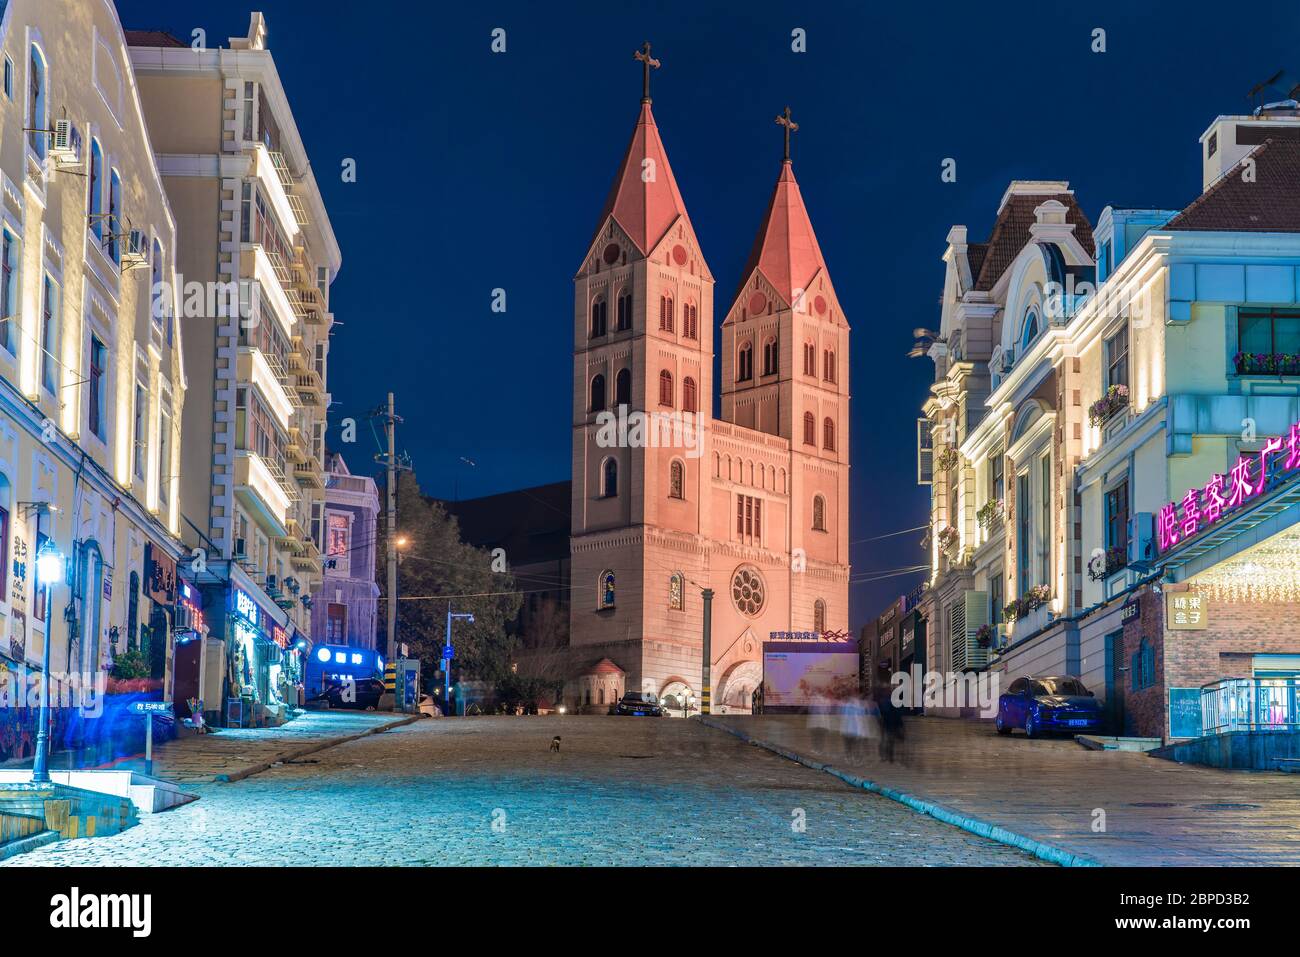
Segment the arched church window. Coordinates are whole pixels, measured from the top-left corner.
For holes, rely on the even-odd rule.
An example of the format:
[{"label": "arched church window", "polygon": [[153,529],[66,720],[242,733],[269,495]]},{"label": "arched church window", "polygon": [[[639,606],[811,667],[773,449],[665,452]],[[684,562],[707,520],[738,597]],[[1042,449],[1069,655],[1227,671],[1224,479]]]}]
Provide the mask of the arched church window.
[{"label": "arched church window", "polygon": [[823,378],[826,382],[835,383],[836,379],[836,359],[834,350],[824,350],[823,359]]},{"label": "arched church window", "polygon": [[733,574],[732,589],[733,602],[738,610],[749,617],[757,617],[763,609],[765,600],[765,585],[757,569],[751,566],[742,566]]},{"label": "arched church window", "polygon": [[697,406],[697,389],[695,379],[686,376],[683,380],[683,390],[682,407],[684,412],[695,413],[698,411]]},{"label": "arched church window", "polygon": [[684,499],[684,483],[685,479],[683,463],[679,460],[674,460],[670,466],[670,485],[669,494],[671,498],[680,499]]},{"label": "arched church window", "polygon": [[826,606],[824,601],[819,598],[814,603],[814,631],[820,634],[826,632]]},{"label": "arched church window", "polygon": [[671,574],[669,584],[669,609],[679,611],[684,610],[684,577],[681,572]]},{"label": "arched church window", "polygon": [[671,332],[674,331],[674,324],[675,316],[674,301],[672,297],[667,295],[661,296],[660,320],[660,330]]},{"label": "arched church window", "polygon": [[671,373],[667,370],[662,370],[660,374],[659,404],[671,407],[673,404],[673,378]]},{"label": "arched church window", "polygon": [[624,368],[619,370],[616,376],[615,395],[615,405],[631,405],[631,373],[629,369]]},{"label": "arched church window", "polygon": [[816,345],[812,342],[806,342],[804,345],[804,374],[815,377],[817,373],[816,366]]},{"label": "arched church window", "polygon": [[693,340],[698,339],[698,308],[696,304],[692,302],[687,302],[683,304],[683,333],[686,338]]},{"label": "arched church window", "polygon": [[602,297],[598,297],[592,302],[591,311],[591,323],[590,334],[591,338],[604,337],[607,333],[607,301]]},{"label": "arched church window", "polygon": [[763,347],[763,375],[775,375],[778,371],[779,352],[776,338],[773,337],[766,340]]},{"label": "arched church window", "polygon": [[1037,310],[1032,306],[1026,311],[1020,341],[1020,349],[1022,354],[1037,337],[1039,333],[1039,319]]},{"label": "arched church window", "polygon": [[825,417],[823,425],[824,434],[823,437],[823,446],[826,451],[835,451],[835,426],[833,420],[829,417]]},{"label": "arched church window", "polygon": [[747,341],[741,345],[738,354],[736,382],[747,381],[753,378],[753,349],[752,342]]},{"label": "arched church window", "polygon": [[632,328],[632,295],[630,290],[624,289],[618,295],[617,304],[616,327],[617,331],[624,331]]},{"label": "arched church window", "polygon": [[602,481],[601,492],[602,496],[607,498],[617,496],[618,490],[618,468],[617,461],[612,458],[607,458],[602,467]]},{"label": "arched church window", "polygon": [[804,414],[804,429],[803,440],[805,444],[812,445],[816,445],[815,436],[815,417],[811,411]]},{"label": "arched church window", "polygon": [[605,409],[605,400],[606,392],[605,379],[603,374],[598,374],[592,378],[590,386],[590,398],[589,409],[593,412],[600,411]]},{"label": "arched church window", "polygon": [[611,608],[615,606],[615,573],[611,570],[604,570],[601,575],[599,585],[599,608]]},{"label": "arched church window", "polygon": [[813,499],[812,516],[812,528],[815,530],[826,531],[825,518],[825,499],[820,495],[815,495]]}]

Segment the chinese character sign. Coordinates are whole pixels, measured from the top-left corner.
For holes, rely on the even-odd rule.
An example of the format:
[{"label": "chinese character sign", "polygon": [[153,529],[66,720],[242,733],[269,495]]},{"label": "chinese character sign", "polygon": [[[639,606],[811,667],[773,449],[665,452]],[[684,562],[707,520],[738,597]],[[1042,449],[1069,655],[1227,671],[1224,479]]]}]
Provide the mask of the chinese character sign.
[{"label": "chinese character sign", "polygon": [[1188,591],[1178,592],[1166,591],[1166,625],[1171,630],[1205,630],[1208,622],[1208,601],[1198,593]]},{"label": "chinese character sign", "polygon": [[1226,515],[1249,504],[1251,500],[1263,495],[1276,480],[1300,467],[1300,422],[1291,426],[1287,436],[1267,439],[1257,453],[1242,454],[1226,475],[1214,474],[1203,487],[1189,489],[1181,500],[1164,505],[1156,517],[1156,533],[1159,552],[1165,552],[1216,524]]}]

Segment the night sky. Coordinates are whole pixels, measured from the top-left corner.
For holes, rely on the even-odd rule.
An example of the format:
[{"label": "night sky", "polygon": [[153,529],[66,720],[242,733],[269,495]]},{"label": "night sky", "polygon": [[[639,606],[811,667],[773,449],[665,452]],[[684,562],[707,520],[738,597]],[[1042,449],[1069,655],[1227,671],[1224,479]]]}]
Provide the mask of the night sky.
[{"label": "night sky", "polygon": [[[398,434],[428,494],[471,497],[570,477],[573,280],[638,113],[641,75],[631,53],[647,38],[664,65],[652,80],[656,120],[716,285],[715,324],[725,315],[779,168],[782,136],[772,117],[788,104],[801,128],[794,138],[794,168],[841,302],[851,323],[853,624],[856,629],[921,576],[860,581],[923,560],[918,533],[864,541],[926,521],[928,491],[915,485],[915,420],[933,374],[930,361],[905,359],[914,326],[938,327],[945,235],[952,224],[967,224],[972,242],[986,240],[999,200],[1010,179],[1068,179],[1093,222],[1105,205],[1181,208],[1200,192],[1199,136],[1217,114],[1248,111],[1247,90],[1283,67],[1300,83],[1300,3],[1097,3],[1066,11],[1044,3],[580,3],[334,3],[306,0],[255,0],[344,256],[330,303],[338,321],[330,366],[330,446],[342,447],[354,472],[373,472],[376,444],[363,418],[393,389],[404,423]],[[187,41],[200,26],[213,46],[248,32],[248,7],[228,0],[117,0],[124,27],[169,30]],[[359,420],[358,443],[338,446],[337,423],[347,415]],[[344,157],[357,161],[357,183],[340,182]],[[491,53],[491,31],[506,29],[507,53]],[[957,183],[940,182],[941,162],[957,160]],[[1091,53],[1093,28],[1106,29],[1106,53]],[[490,311],[492,290],[506,289],[507,312]],[[806,30],[807,53],[791,52],[793,29]]]}]

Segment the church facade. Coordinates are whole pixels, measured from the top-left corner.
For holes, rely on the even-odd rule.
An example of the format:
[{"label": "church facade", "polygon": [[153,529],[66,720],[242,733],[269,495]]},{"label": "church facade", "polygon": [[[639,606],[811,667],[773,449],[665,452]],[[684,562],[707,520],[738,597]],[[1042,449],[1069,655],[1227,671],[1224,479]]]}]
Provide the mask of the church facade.
[{"label": "church facade", "polygon": [[[785,113],[785,158],[738,287],[720,326],[721,378],[715,383],[714,279],[699,244],[652,113],[647,80],[632,137],[575,279],[574,330],[570,641],[571,681],[565,695],[597,708],[629,690],[698,701],[702,691],[704,589],[712,590],[711,684],[713,709],[747,710],[762,673],[762,643],[775,633],[845,631],[848,627],[849,326],[831,281],[789,159],[789,135],[797,127]],[[713,418],[715,388],[720,396],[721,418]]]}]

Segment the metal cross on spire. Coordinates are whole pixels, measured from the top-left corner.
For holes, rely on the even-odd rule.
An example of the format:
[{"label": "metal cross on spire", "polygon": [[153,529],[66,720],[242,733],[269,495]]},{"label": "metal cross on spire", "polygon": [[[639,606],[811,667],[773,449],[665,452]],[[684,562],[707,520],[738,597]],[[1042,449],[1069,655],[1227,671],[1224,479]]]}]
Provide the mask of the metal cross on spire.
[{"label": "metal cross on spire", "polygon": [[791,108],[787,106],[782,114],[775,117],[775,122],[784,127],[784,162],[789,162],[791,158],[790,149],[790,141],[791,133],[799,130],[799,125],[791,119]]},{"label": "metal cross on spire", "polygon": [[634,52],[634,59],[643,62],[643,90],[642,103],[651,104],[650,87],[650,68],[658,69],[661,65],[660,61],[651,56],[651,45],[649,41],[645,41],[641,50]]}]

